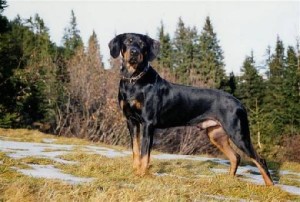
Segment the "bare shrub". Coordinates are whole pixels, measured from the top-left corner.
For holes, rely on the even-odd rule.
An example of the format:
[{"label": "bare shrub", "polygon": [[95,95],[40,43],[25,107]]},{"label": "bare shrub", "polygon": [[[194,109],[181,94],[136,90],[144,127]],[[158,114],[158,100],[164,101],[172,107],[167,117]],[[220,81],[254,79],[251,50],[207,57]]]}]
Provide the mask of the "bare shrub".
[{"label": "bare shrub", "polygon": [[164,152],[173,153],[177,153],[189,155],[192,154],[220,154],[217,148],[212,145],[209,140],[206,134],[206,130],[200,130],[195,127],[176,127],[168,129],[161,130],[157,130],[155,137],[154,148]]},{"label": "bare shrub", "polygon": [[87,52],[83,48],[77,49],[75,54],[67,63],[67,73],[69,78],[64,90],[64,101],[63,105],[57,107],[56,120],[57,124],[56,131],[57,135],[72,136],[88,139],[94,141],[99,141],[110,144],[127,144],[129,137],[125,134],[127,133],[124,121],[118,106],[117,102],[118,74],[115,69],[107,70],[103,68],[99,51],[99,47],[92,46],[94,45],[90,43]]}]

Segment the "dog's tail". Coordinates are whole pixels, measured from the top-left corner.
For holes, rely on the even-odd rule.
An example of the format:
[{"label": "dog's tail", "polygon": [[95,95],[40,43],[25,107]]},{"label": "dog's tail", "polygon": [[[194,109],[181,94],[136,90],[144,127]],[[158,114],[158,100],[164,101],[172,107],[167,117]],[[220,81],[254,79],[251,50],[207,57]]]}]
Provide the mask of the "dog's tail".
[{"label": "dog's tail", "polygon": [[233,143],[242,151],[248,156],[251,158],[256,158],[257,155],[252,144],[250,136],[249,122],[247,117],[247,113],[245,109],[243,108],[238,108],[235,113],[236,113],[233,119],[231,124],[224,124],[226,125],[225,130],[228,134]]}]

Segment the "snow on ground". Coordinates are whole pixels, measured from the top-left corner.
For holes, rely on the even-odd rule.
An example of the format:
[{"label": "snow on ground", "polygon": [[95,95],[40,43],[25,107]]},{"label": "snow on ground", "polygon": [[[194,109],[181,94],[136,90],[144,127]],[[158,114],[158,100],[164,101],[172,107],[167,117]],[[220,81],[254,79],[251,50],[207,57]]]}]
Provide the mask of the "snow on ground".
[{"label": "snow on ground", "polygon": [[[44,139],[43,143],[21,142],[8,140],[0,137],[0,151],[7,153],[8,156],[12,158],[17,159],[28,157],[36,157],[49,159],[64,164],[75,164],[78,162],[64,160],[58,157],[72,152],[76,145],[55,144],[56,139]],[[32,169],[24,169],[14,168],[19,172],[34,177],[53,179],[59,179],[72,184],[79,184],[93,181],[93,178],[86,178],[73,176],[73,175],[64,173],[52,165],[44,165],[26,164]],[[172,160],[176,159],[200,161],[210,161],[224,165],[229,166],[229,161],[224,159],[195,156],[186,155],[164,154],[151,155],[153,158],[163,160]],[[100,146],[83,145],[81,148],[84,152],[98,154],[109,158],[122,157],[131,155],[131,151],[120,151],[113,149]],[[257,168],[249,165],[244,166],[239,166],[237,174],[243,176],[245,180],[258,184],[264,184],[262,177]],[[300,195],[300,189],[299,187],[281,184],[275,185],[290,193]],[[300,174],[286,170],[281,170],[279,175],[293,175],[300,176]],[[216,173],[227,173],[228,169],[211,168],[211,170]],[[162,177],[169,174],[160,173],[155,175]]]}]

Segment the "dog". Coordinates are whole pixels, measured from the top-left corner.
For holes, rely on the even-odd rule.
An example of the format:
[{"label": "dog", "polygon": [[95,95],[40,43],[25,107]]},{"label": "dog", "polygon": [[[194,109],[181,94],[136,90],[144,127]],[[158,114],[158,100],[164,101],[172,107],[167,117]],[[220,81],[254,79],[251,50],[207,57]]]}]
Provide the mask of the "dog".
[{"label": "dog", "polygon": [[196,126],[202,130],[206,130],[211,143],[221,150],[230,161],[230,167],[229,174],[235,176],[241,158],[232,148],[229,143],[229,139],[242,151],[251,159],[258,168],[264,180],[266,185],[274,185],[266,163],[264,159],[257,154],[251,142],[250,136],[249,123],[246,110],[239,100],[229,94],[219,90],[199,88],[171,83],[160,77],[149,63],[155,59],[159,53],[160,46],[159,42],[146,35],[131,33],[126,33],[115,36],[109,43],[110,53],[113,58],[117,58],[121,53],[122,57],[122,64],[120,68],[120,79],[118,97],[119,104],[127,121],[127,125],[130,135],[133,154],[133,167],[139,175],[144,176],[148,169],[150,160],[150,154],[153,143],[153,136],[155,129],[161,129],[179,126]]}]

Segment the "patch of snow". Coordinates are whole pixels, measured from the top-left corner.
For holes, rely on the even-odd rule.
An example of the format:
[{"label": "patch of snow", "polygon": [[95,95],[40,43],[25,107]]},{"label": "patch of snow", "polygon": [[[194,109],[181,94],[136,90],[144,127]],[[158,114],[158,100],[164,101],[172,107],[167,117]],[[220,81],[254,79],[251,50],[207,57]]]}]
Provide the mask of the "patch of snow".
[{"label": "patch of snow", "polygon": [[[63,155],[68,153],[73,149],[73,145],[66,145],[50,144],[40,143],[22,142],[8,141],[0,140],[0,151],[4,152],[8,152],[8,156],[16,159],[30,157],[34,156],[37,157],[46,158],[62,163],[76,163],[71,161],[66,161],[58,158],[57,156]],[[44,152],[48,149],[55,150],[60,150],[58,151]]]},{"label": "patch of snow", "polygon": [[299,177],[300,177],[300,173],[295,172],[287,170],[282,170],[278,173],[281,175],[295,175]]},{"label": "patch of snow", "polygon": [[281,184],[279,184],[274,186],[278,186],[282,188],[281,189],[285,190],[285,191],[295,195],[300,195],[300,188],[295,186],[285,185]]},{"label": "patch of snow", "polygon": [[42,141],[44,143],[52,143],[58,140],[55,139],[49,138],[43,138]]},{"label": "patch of snow", "polygon": [[85,146],[84,148],[86,152],[89,152],[97,154],[110,158],[123,157],[127,156],[131,154],[131,152],[127,151],[118,151],[113,149],[97,146]]},{"label": "patch of snow", "polygon": [[91,182],[95,179],[92,178],[89,178],[77,177],[70,174],[66,174],[61,172],[62,171],[56,168],[52,165],[42,165],[30,164],[26,164],[28,165],[33,169],[17,169],[17,171],[22,173],[22,174],[34,177],[41,178],[54,179],[58,179],[74,185],[82,183]]},{"label": "patch of snow", "polygon": [[[76,145],[69,145],[53,144],[54,140],[44,139],[42,143],[18,142],[14,141],[10,141],[0,137],[0,151],[6,152],[9,157],[18,159],[19,158],[31,157],[33,156],[50,159],[63,164],[75,164],[78,162],[60,159],[59,156],[72,152]],[[61,179],[65,181],[70,181],[70,183],[77,183],[88,182],[92,180],[91,178],[80,178],[67,174],[62,173],[59,169],[57,169],[52,165],[36,165],[28,164],[34,169],[18,169],[18,171],[35,177],[42,177],[54,179]],[[163,160],[186,160],[203,161],[201,162],[209,161],[224,165],[228,167],[228,169],[222,169],[212,168],[211,170],[216,173],[228,173],[229,165],[230,165],[229,161],[224,159],[195,156],[171,154],[157,154],[152,156],[153,158]],[[108,158],[123,157],[131,155],[131,151],[119,151],[117,150],[99,146],[82,146],[81,148],[84,152],[97,154],[108,157]],[[243,176],[245,180],[258,184],[264,184],[263,178],[261,176],[257,167],[248,165],[244,166],[238,166],[237,175]],[[300,195],[300,187],[278,184],[275,186],[278,186],[290,193]],[[282,170],[278,173],[281,175],[291,175],[300,176],[300,174],[298,173],[286,170]],[[154,175],[163,177],[164,176],[181,177],[163,173],[157,173]],[[275,171],[270,170],[271,174]]]}]

